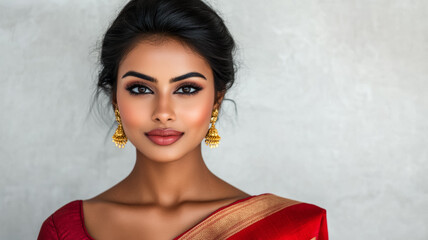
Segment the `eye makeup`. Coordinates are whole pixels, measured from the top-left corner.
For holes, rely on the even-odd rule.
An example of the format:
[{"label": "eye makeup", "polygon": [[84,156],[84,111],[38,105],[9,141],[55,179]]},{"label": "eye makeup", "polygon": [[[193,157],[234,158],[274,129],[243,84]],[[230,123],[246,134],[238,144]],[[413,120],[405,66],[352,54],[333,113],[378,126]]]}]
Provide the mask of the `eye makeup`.
[{"label": "eye makeup", "polygon": [[[175,90],[174,94],[185,95],[192,95],[196,94],[203,89],[203,87],[196,83],[192,82],[185,82],[181,84],[180,84],[176,91]],[[148,87],[144,84],[139,82],[131,82],[126,85],[125,89],[132,95],[139,95],[154,94],[154,92]]]},{"label": "eye makeup", "polygon": [[[200,90],[204,89],[200,86],[201,85],[191,82],[186,82],[182,84],[181,84],[176,91],[176,92],[180,90],[180,89],[183,90],[179,93],[176,94],[191,95],[197,94]],[[195,89],[192,91],[188,89],[190,89]]]},{"label": "eye makeup", "polygon": [[[126,84],[128,85],[124,88],[132,95],[149,94],[153,94],[153,91],[145,85],[140,83],[129,83],[131,84]],[[149,93],[146,92],[149,91]]]}]

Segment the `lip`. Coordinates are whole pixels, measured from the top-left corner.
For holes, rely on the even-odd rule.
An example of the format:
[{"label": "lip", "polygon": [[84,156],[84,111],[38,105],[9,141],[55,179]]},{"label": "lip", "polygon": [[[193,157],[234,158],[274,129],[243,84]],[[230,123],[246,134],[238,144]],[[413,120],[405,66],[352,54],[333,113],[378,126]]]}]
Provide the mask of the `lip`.
[{"label": "lip", "polygon": [[154,143],[158,145],[164,146],[172,144],[177,141],[183,136],[184,132],[177,131],[173,129],[167,128],[157,128],[145,133],[146,136]]}]

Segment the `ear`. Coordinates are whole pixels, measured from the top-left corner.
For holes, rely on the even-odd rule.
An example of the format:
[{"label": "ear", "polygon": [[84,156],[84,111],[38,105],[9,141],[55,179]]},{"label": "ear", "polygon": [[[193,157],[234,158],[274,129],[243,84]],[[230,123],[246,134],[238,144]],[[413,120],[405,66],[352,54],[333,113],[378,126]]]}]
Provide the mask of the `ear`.
[{"label": "ear", "polygon": [[215,103],[214,104],[213,109],[219,109],[223,100],[225,95],[225,91],[220,91],[216,93]]}]

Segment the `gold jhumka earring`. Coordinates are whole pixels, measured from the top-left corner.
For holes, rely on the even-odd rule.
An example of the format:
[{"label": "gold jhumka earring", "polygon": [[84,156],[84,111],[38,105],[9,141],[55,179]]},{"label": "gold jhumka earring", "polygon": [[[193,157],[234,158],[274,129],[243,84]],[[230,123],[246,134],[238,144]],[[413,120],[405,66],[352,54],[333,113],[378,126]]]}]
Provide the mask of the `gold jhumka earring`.
[{"label": "gold jhumka earring", "polygon": [[216,110],[213,110],[212,115],[210,122],[211,122],[211,126],[205,137],[205,142],[210,148],[214,148],[218,147],[219,143],[219,142],[221,138],[218,134],[218,132],[216,128],[215,127],[215,122],[217,121],[218,113],[218,109],[214,109]]},{"label": "gold jhumka earring", "polygon": [[113,136],[112,137],[113,140],[111,141],[115,143],[117,147],[121,148],[125,148],[124,147],[127,142],[127,138],[123,129],[123,127],[121,121],[119,112],[117,108],[115,108],[115,112],[116,120],[118,124],[118,126]]}]

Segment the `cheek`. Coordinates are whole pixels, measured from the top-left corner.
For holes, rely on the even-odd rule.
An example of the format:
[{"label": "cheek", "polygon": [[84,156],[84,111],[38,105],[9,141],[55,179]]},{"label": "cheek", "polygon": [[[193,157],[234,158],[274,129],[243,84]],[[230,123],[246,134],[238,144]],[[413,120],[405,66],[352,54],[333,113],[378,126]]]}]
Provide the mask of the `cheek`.
[{"label": "cheek", "polygon": [[148,108],[141,105],[141,101],[137,101],[131,96],[127,96],[126,93],[118,93],[117,98],[118,106],[120,110],[121,118],[123,125],[124,129],[130,129],[137,128],[145,123],[141,123],[146,119],[150,119],[148,112],[143,110]]},{"label": "cheek", "polygon": [[213,105],[213,101],[211,101],[211,95],[202,99],[194,99],[193,103],[188,102],[186,105],[180,108],[180,113],[177,117],[181,118],[182,122],[185,123],[187,128],[196,129],[200,129],[200,133],[196,134],[205,134],[209,126],[212,110]]},{"label": "cheek", "polygon": [[207,105],[202,105],[196,108],[196,107],[187,111],[185,115],[187,119],[187,122],[191,123],[194,127],[199,127],[197,128],[204,127],[208,127],[209,121],[210,121],[212,105],[211,105],[205,104]]}]

